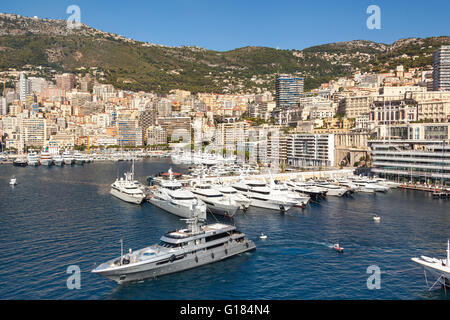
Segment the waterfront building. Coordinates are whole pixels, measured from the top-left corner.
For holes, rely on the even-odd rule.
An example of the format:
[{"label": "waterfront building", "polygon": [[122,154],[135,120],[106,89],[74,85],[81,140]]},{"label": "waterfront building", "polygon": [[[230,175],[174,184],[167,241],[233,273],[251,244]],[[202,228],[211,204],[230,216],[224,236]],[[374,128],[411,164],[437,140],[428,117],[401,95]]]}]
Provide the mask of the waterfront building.
[{"label": "waterfront building", "polygon": [[424,140],[394,139],[384,140],[369,140],[369,146],[371,150],[372,163],[372,167],[371,171],[379,176],[399,181],[425,182],[450,184],[450,147],[449,140]]},{"label": "waterfront building", "polygon": [[191,133],[191,117],[158,117],[157,123],[160,127],[164,128],[167,133],[167,137],[174,141],[180,139],[178,138],[183,137],[183,140],[186,141],[190,139]]},{"label": "waterfront building", "polygon": [[296,133],[288,135],[287,140],[287,163],[291,166],[295,167],[318,166],[327,167],[335,165],[334,154],[334,134],[318,134]]},{"label": "waterfront building", "polygon": [[30,118],[23,118],[21,121],[21,131],[24,143],[28,146],[32,146],[43,147],[47,138],[46,118],[34,117]]},{"label": "waterfront building", "polygon": [[215,143],[220,147],[227,147],[232,149],[239,143],[245,142],[248,136],[249,132],[249,124],[245,121],[235,121],[230,118],[225,120],[225,122],[218,123],[216,129],[216,136]]},{"label": "waterfront building", "polygon": [[149,126],[146,131],[147,141],[147,145],[153,145],[166,144],[167,142],[167,133],[165,129],[160,126]]},{"label": "waterfront building", "polygon": [[137,140],[136,134],[137,130],[137,120],[131,119],[119,119],[117,122],[118,137],[117,140],[118,141],[118,145],[123,146],[136,146]]},{"label": "waterfront building", "polygon": [[434,91],[450,91],[450,45],[444,45],[434,52],[433,69],[433,87]]},{"label": "waterfront building", "polygon": [[430,140],[439,141],[446,140],[450,139],[450,123],[415,123],[392,125],[381,125],[376,128],[377,136],[380,139],[398,139],[421,140]]}]

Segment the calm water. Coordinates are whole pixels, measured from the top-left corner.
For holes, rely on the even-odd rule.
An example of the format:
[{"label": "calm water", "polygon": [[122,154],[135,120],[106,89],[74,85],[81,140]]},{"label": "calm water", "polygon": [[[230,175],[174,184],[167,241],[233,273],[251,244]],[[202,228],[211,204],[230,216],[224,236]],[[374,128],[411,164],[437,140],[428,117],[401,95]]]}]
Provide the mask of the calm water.
[{"label": "calm water", "polygon": [[[399,190],[393,190],[386,194],[357,194],[352,199],[331,197],[319,204],[312,204],[304,210],[295,209],[283,214],[252,209],[245,214],[240,213],[234,219],[235,225],[256,242],[257,250],[243,255],[188,271],[138,283],[119,286],[112,282],[89,272],[95,263],[99,264],[120,254],[119,238],[123,237],[125,248],[138,249],[155,243],[166,231],[185,226],[178,218],[153,207],[148,203],[138,206],[120,201],[109,194],[109,186],[117,176],[129,168],[130,162],[114,163],[93,163],[83,166],[17,168],[10,165],[0,165],[0,299],[446,299],[443,289],[428,293],[425,284],[423,271],[410,261],[411,257],[423,255],[444,257],[450,226],[450,201],[433,200],[430,194]],[[171,164],[165,161],[136,162],[136,177],[143,182],[148,175],[168,169]],[[371,265],[377,265],[382,269],[381,290],[368,290],[366,284],[368,275],[365,270]],[[70,290],[66,288],[67,268],[70,264],[81,267],[81,290]],[[337,241],[346,249],[341,256],[329,247]],[[7,184],[12,175],[16,175],[19,184],[13,188]],[[373,214],[381,215],[381,223],[375,223],[372,219]],[[261,241],[258,236],[263,231],[269,238]]]}]

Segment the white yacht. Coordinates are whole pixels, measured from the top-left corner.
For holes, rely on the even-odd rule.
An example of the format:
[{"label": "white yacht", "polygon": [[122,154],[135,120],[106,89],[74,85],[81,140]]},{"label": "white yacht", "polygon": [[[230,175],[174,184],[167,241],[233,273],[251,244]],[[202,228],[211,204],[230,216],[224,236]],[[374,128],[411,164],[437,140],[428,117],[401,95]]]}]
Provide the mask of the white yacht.
[{"label": "white yacht", "polygon": [[72,165],[74,162],[74,158],[72,154],[68,151],[65,151],[62,155],[62,156],[64,163],[64,164],[68,165]]},{"label": "white yacht", "polygon": [[322,198],[325,198],[328,191],[327,189],[318,187],[316,186],[307,184],[303,182],[299,182],[287,181],[286,183],[288,187],[289,187],[294,191],[303,194],[308,195],[311,199],[318,200]]},{"label": "white yacht", "polygon": [[29,152],[31,153],[28,153],[27,158],[28,165],[33,166],[38,166],[39,164],[39,158],[37,154],[38,153],[33,152]]},{"label": "white yacht", "polygon": [[56,166],[60,166],[64,165],[64,161],[61,155],[58,154],[53,157],[53,161]]},{"label": "white yacht", "polygon": [[233,187],[229,186],[216,185],[212,186],[218,191],[224,195],[231,197],[234,201],[240,205],[240,209],[245,210],[247,210],[251,204],[251,200],[242,194],[237,191]]},{"label": "white yacht", "polygon": [[270,188],[265,183],[258,180],[248,180],[250,181],[241,180],[240,182],[232,184],[232,187],[246,196],[252,201],[251,206],[267,209],[275,210],[280,211],[287,211],[298,203],[282,195],[274,194]]},{"label": "white yacht", "polygon": [[131,172],[127,172],[124,174],[125,178],[121,177],[120,179],[116,179],[116,181],[111,185],[111,189],[110,193],[114,196],[124,201],[131,203],[137,204],[141,204],[146,196],[142,189],[139,186],[134,179],[134,163],[133,163]]},{"label": "white yacht", "polygon": [[161,180],[160,186],[154,189],[148,201],[152,204],[168,212],[183,218],[189,218],[194,214],[194,210],[198,210],[206,212],[207,208],[204,202],[196,198],[192,192],[184,188],[180,182],[173,179],[173,173],[171,169],[169,169],[169,180]]},{"label": "white yacht", "polygon": [[438,282],[442,285],[450,286],[450,240],[447,243],[447,255],[446,259],[440,259],[428,257],[423,255],[419,258],[412,258],[411,260],[416,263],[424,267],[425,271],[427,271],[438,280],[433,280],[434,283],[433,286]]},{"label": "white yacht", "polygon": [[74,162],[76,164],[83,165],[85,162],[85,158],[81,153],[77,152],[75,152],[73,156]]},{"label": "white yacht", "polygon": [[310,199],[308,195],[289,190],[288,186],[283,183],[278,183],[277,185],[271,176],[270,181],[270,188],[272,189],[272,193],[274,196],[279,195],[282,197],[285,197],[295,202],[296,202],[295,207],[300,207],[304,208],[308,203]]},{"label": "white yacht", "polygon": [[42,151],[40,155],[40,161],[41,165],[47,166],[51,166],[53,164],[53,160],[52,157],[50,153],[46,151]]},{"label": "white yacht", "polygon": [[201,224],[206,218],[206,212],[198,208],[187,221],[188,227],[184,229],[180,229],[166,233],[160,240],[158,244],[134,251],[130,248],[127,254],[123,254],[123,243],[121,239],[121,255],[117,258],[108,261],[99,265],[91,272],[103,276],[120,284],[127,282],[137,281],[182,271],[218,261],[255,249],[255,244],[233,226],[220,223],[205,225]]},{"label": "white yacht", "polygon": [[240,207],[240,205],[232,199],[232,197],[227,196],[215,189],[209,184],[204,183],[200,183],[191,188],[191,192],[199,199],[203,201],[206,205],[208,210],[212,213],[231,217],[234,216],[237,211]]},{"label": "white yacht", "polygon": [[329,183],[321,183],[317,185],[328,190],[327,193],[327,195],[334,196],[343,196],[347,194],[348,192],[349,191],[345,188],[340,187],[336,185]]}]

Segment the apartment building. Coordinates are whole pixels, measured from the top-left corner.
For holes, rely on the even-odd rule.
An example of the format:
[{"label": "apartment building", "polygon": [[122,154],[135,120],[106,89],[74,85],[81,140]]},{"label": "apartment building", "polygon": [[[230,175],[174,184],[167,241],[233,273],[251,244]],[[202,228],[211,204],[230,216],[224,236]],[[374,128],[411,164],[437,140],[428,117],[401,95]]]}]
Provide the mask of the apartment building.
[{"label": "apartment building", "polygon": [[318,166],[335,166],[334,153],[334,134],[315,134],[297,133],[295,134],[288,135],[286,144],[287,156],[287,163],[291,166],[295,167]]}]

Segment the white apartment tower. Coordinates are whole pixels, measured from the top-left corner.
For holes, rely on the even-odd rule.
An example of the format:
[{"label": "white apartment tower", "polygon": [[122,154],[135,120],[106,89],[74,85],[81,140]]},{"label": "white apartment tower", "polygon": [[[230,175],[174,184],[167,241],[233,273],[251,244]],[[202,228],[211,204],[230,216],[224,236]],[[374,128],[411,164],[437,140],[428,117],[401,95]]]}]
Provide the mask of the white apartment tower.
[{"label": "white apartment tower", "polygon": [[450,45],[444,45],[434,52],[433,73],[433,91],[450,91]]},{"label": "white apartment tower", "polygon": [[31,81],[26,78],[24,72],[21,72],[19,80],[19,93],[20,101],[25,101],[27,95],[31,94],[32,91],[31,86]]}]

